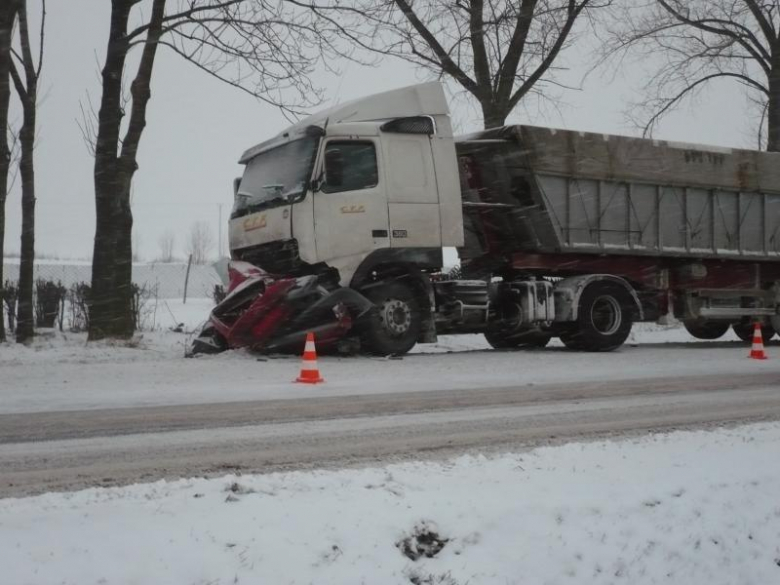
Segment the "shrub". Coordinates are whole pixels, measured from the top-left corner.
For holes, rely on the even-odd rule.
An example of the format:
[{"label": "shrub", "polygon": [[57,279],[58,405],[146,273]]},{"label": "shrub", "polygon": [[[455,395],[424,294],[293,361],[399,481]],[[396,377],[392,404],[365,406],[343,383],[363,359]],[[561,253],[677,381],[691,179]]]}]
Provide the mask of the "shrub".
[{"label": "shrub", "polygon": [[[132,301],[132,312],[136,330],[141,331],[146,329],[153,330],[155,326],[155,321],[158,293],[157,286],[149,286],[147,285],[139,286],[133,282],[132,287],[133,294]],[[154,303],[150,303],[153,299]]]},{"label": "shrub", "polygon": [[89,327],[89,304],[91,296],[91,286],[85,282],[80,282],[72,285],[68,293],[68,298],[70,309],[70,331],[86,331]]},{"label": "shrub", "polygon": [[[35,286],[35,305],[36,327],[40,327],[53,328],[57,322],[59,317],[64,310],[64,303],[67,291],[60,281],[56,283],[52,281],[43,279],[37,279]],[[60,329],[62,322],[60,318]]]},{"label": "shrub", "polygon": [[15,329],[15,319],[18,294],[18,286],[13,282],[6,280],[3,287],[0,290],[0,318],[2,318],[2,312],[4,307],[5,309],[8,319],[8,328],[9,332],[13,333]]}]

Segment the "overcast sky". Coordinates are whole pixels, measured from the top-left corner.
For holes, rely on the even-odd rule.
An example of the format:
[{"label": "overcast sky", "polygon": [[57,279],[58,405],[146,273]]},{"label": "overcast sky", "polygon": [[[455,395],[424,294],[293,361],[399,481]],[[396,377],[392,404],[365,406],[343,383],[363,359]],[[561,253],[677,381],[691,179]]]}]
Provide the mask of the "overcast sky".
[{"label": "overcast sky", "polygon": [[[155,65],[147,127],[142,139],[133,192],[134,229],[142,259],[151,260],[159,255],[158,239],[167,228],[176,232],[176,253],[183,256],[184,240],[191,225],[198,220],[209,221],[216,239],[222,205],[223,238],[232,200],[232,179],[242,172],[236,161],[244,149],[277,133],[289,124],[278,111],[203,74],[163,48]],[[86,103],[88,95],[96,106],[100,98],[99,72],[105,52],[110,4],[104,0],[55,0],[48,3],[46,47],[42,77],[36,169],[37,208],[36,227],[36,252],[66,258],[91,257],[94,232],[92,162],[79,129],[80,102]],[[638,134],[625,120],[624,109],[642,82],[642,72],[632,68],[615,76],[589,76],[581,91],[566,91],[561,109],[531,107],[517,110],[509,121],[607,133]],[[736,86],[723,83],[694,106],[667,118],[656,133],[655,138],[752,148],[755,143],[744,97]],[[388,59],[373,68],[344,63],[340,77],[322,75],[320,81],[330,104],[428,79],[407,63]],[[5,247],[8,252],[19,252],[19,181],[7,202]],[[558,63],[569,69],[564,79],[568,85],[578,85],[592,58],[584,43]],[[462,133],[480,128],[481,121],[475,109],[461,98],[453,105],[456,129]]]}]

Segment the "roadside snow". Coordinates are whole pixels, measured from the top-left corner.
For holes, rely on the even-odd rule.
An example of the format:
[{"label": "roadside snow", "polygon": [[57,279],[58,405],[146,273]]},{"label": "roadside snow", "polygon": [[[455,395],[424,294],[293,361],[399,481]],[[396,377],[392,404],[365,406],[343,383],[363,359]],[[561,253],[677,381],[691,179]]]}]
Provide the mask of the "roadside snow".
[{"label": "roadside snow", "polygon": [[209,480],[193,479],[0,501],[0,559],[4,582],[18,584],[156,583],[197,584],[269,583],[474,584],[614,583],[765,584],[780,582],[780,465],[780,424],[764,424],[711,432],[681,432],[622,441],[572,444],[491,458],[467,456],[443,463],[408,463],[377,469],[285,473]]}]

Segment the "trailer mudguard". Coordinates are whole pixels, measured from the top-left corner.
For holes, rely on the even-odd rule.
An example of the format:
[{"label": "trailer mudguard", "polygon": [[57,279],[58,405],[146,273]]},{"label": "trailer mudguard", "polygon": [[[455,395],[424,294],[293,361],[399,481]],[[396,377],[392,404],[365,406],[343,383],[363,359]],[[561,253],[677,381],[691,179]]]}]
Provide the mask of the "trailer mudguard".
[{"label": "trailer mudguard", "polygon": [[575,321],[578,317],[579,301],[584,290],[592,283],[604,281],[615,283],[623,287],[633,300],[635,305],[637,320],[644,320],[644,314],[643,308],[635,289],[624,279],[610,274],[591,274],[566,278],[556,283],[554,288],[555,310],[555,322],[564,322]]}]

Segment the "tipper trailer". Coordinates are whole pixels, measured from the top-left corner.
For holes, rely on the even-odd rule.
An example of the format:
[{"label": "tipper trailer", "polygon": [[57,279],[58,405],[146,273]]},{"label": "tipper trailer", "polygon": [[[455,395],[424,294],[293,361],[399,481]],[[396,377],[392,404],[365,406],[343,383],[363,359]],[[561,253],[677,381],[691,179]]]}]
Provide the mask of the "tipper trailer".
[{"label": "tipper trailer", "polygon": [[[715,339],[732,327],[744,339],[751,337],[753,321],[761,322],[766,339],[780,327],[780,154],[512,125],[454,139],[444,92],[439,83],[426,83],[370,96],[312,116],[243,153],[244,175],[235,181],[235,202],[230,221],[231,257],[265,271],[258,299],[274,279],[303,279],[312,301],[340,318],[337,336],[359,338],[364,348],[377,353],[405,353],[418,342],[433,342],[439,333],[483,333],[493,347],[543,346],[554,336],[573,349],[607,352],[624,343],[635,321],[654,321],[674,314],[696,338]],[[242,318],[245,307],[234,300],[232,309],[213,312],[219,348],[238,345],[272,346],[269,329],[262,336],[264,309]],[[462,262],[456,275],[442,273],[444,247],[456,247]],[[291,317],[298,330],[281,327],[285,343],[299,343],[307,324]]]}]

